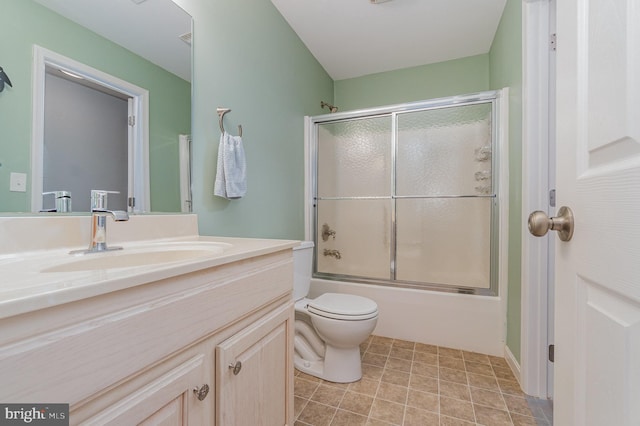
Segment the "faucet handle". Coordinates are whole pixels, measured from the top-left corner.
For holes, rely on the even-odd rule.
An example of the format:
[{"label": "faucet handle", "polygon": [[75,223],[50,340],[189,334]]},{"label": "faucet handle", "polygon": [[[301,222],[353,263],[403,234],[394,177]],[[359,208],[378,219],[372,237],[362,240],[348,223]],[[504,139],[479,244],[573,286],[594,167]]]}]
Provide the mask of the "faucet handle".
[{"label": "faucet handle", "polygon": [[117,194],[121,192],[117,191],[95,190],[91,190],[91,210],[107,210],[107,197],[109,193]]}]

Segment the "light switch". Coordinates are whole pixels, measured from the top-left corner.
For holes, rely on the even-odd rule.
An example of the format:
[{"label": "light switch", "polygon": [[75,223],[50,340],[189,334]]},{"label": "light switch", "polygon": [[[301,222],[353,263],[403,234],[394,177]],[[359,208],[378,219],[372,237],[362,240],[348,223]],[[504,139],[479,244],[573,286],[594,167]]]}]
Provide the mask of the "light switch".
[{"label": "light switch", "polygon": [[16,173],[12,172],[10,175],[10,191],[15,192],[26,192],[27,173]]}]

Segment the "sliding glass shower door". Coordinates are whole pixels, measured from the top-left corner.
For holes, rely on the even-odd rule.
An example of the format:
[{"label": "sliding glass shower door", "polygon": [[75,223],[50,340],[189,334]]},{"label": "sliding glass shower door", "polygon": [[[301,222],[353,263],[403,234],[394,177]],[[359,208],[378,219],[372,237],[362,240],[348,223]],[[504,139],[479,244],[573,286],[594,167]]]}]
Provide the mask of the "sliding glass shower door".
[{"label": "sliding glass shower door", "polygon": [[391,116],[384,116],[321,124],[318,129],[318,170],[316,206],[318,227],[317,256],[317,271],[331,274],[386,280],[390,278],[390,244],[392,207],[391,188],[392,157]]},{"label": "sliding glass shower door", "polygon": [[484,294],[496,294],[491,264],[495,261],[494,219],[497,205],[495,172],[495,96],[467,101],[410,104],[368,115],[344,113],[333,120],[327,116],[316,123],[316,174],[315,187],[316,277]]},{"label": "sliding glass shower door", "polygon": [[491,103],[477,104],[398,114],[396,177],[396,279],[402,281],[433,283],[458,287],[490,288],[491,209],[494,199],[491,161]]}]

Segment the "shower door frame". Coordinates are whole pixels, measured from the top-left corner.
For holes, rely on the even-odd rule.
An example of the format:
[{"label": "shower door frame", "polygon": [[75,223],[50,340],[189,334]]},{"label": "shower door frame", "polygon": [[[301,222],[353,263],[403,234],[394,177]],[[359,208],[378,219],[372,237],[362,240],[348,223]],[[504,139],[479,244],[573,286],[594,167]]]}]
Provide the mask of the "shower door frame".
[{"label": "shower door frame", "polygon": [[[391,174],[393,192],[391,196],[392,204],[389,259],[390,271],[389,279],[377,279],[365,277],[327,273],[318,273],[318,246],[314,247],[313,277],[326,280],[362,283],[395,287],[489,296],[498,296],[506,290],[507,275],[508,217],[508,145],[507,140],[508,106],[508,88],[500,90],[448,97],[338,113],[327,114],[305,118],[305,158],[306,162],[305,205],[306,238],[318,242],[317,203],[318,144],[318,126],[324,124],[387,116],[391,116]],[[491,209],[490,229],[490,284],[488,288],[455,286],[444,284],[394,280],[396,255],[396,231],[395,200],[406,198],[395,194],[397,139],[397,114],[422,111],[486,103],[491,103],[492,195],[484,196],[493,198]]]}]

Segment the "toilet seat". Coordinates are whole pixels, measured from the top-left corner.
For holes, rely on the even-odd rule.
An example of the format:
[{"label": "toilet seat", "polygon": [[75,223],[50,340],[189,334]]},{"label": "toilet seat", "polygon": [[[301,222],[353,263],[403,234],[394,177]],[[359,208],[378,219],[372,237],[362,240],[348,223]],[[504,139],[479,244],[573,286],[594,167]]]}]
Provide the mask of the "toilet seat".
[{"label": "toilet seat", "polygon": [[315,299],[308,301],[307,310],[310,313],[332,319],[352,321],[359,321],[374,318],[378,316],[377,305],[374,301],[364,297],[349,294],[325,293]]}]

